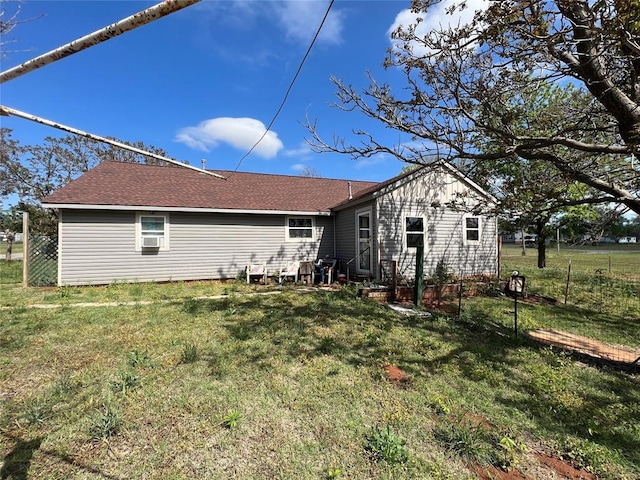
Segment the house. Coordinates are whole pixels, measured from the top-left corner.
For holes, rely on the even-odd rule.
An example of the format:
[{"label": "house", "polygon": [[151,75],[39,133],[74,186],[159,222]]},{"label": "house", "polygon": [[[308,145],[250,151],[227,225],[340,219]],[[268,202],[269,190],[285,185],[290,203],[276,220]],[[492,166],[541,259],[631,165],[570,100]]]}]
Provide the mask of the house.
[{"label": "house", "polygon": [[274,272],[289,260],[312,260],[328,255],[338,259],[341,272],[378,279],[385,262],[395,260],[402,275],[411,279],[414,275],[416,243],[425,242],[425,275],[442,259],[455,274],[497,274],[497,221],[495,216],[473,213],[480,206],[494,201],[489,195],[454,168],[443,162],[434,169],[418,169],[381,183],[226,171],[216,171],[223,179],[182,168],[106,161],[42,200],[43,207],[57,209],[59,216],[58,285],[106,284],[117,281],[160,281],[237,278],[249,263],[266,263]]},{"label": "house", "polygon": [[618,241],[618,243],[624,244],[637,243],[637,237],[633,236],[624,236],[626,237],[621,237]]}]

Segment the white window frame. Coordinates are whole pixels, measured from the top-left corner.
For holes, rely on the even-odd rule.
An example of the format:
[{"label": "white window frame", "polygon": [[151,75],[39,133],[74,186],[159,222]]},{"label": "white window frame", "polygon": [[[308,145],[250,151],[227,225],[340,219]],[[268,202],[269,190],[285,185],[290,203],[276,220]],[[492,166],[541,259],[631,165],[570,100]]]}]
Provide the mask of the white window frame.
[{"label": "white window frame", "polygon": [[168,213],[136,212],[135,231],[135,251],[140,252],[148,250],[152,251],[152,248],[142,248],[142,236],[144,232],[142,230],[142,218],[147,217],[162,218],[164,222],[164,229],[163,234],[161,237],[160,246],[158,250],[163,251],[169,250],[170,244],[170,217]]},{"label": "white window frame", "polygon": [[[298,243],[303,242],[312,242],[316,240],[316,228],[315,217],[311,216],[285,216],[285,242],[294,242]],[[311,227],[290,227],[289,222],[290,219],[307,219],[311,220]],[[311,237],[291,237],[290,234],[291,230],[305,230],[311,228]]]},{"label": "white window frame", "polygon": [[[481,216],[477,215],[464,215],[462,221],[462,225],[463,245],[477,245],[481,243],[482,237],[482,220]],[[477,228],[467,228],[467,220],[473,218],[478,219],[478,224]],[[477,230],[478,234],[478,239],[474,240],[468,239],[467,233],[471,230]]]},{"label": "white window frame", "polygon": [[403,220],[403,241],[405,249],[412,248],[418,248],[414,246],[409,246],[407,239],[408,235],[412,234],[417,235],[421,232],[415,231],[407,231],[407,218],[417,218],[422,219],[422,228],[423,242],[423,246],[426,246],[426,241],[427,221],[425,215],[404,215]]}]

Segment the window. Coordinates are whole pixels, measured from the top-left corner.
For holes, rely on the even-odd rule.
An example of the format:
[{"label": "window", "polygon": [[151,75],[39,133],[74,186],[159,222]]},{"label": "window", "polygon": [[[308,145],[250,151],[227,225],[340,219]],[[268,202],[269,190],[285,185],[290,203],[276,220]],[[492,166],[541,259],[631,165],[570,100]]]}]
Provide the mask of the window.
[{"label": "window", "polygon": [[138,213],[136,217],[136,251],[140,251],[144,250],[153,249],[167,250],[169,246],[169,215],[163,215],[142,213]]},{"label": "window", "polygon": [[286,239],[289,241],[295,241],[314,240],[314,219],[311,217],[287,217],[286,222]]},{"label": "window", "polygon": [[424,217],[406,217],[405,220],[406,242],[407,247],[420,247],[424,246]]},{"label": "window", "polygon": [[466,217],[463,219],[464,223],[464,243],[467,244],[479,243],[480,239],[480,217]]}]

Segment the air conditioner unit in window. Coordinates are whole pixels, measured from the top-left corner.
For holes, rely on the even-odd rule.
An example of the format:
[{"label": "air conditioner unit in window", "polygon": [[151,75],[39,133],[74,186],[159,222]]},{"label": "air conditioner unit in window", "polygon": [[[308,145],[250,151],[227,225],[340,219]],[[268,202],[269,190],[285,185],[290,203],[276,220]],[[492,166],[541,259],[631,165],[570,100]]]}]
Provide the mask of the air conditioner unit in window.
[{"label": "air conditioner unit in window", "polygon": [[157,248],[161,246],[161,237],[157,236],[143,236],[142,239],[142,247],[145,248]]}]

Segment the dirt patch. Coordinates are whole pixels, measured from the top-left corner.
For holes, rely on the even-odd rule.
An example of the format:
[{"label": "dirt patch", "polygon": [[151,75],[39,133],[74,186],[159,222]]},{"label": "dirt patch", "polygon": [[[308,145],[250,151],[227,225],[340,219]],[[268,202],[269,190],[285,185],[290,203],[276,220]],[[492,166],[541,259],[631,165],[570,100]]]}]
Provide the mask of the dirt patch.
[{"label": "dirt patch", "polygon": [[557,299],[541,295],[533,294],[528,294],[522,301],[526,303],[536,304],[540,304],[553,305],[558,303]]},{"label": "dirt patch", "polygon": [[478,478],[482,480],[527,480],[527,477],[518,470],[514,469],[507,471],[502,470],[494,466],[485,467],[475,464],[471,468]]},{"label": "dirt patch", "polygon": [[535,453],[536,458],[544,465],[555,471],[560,475],[571,480],[594,480],[597,478],[594,474],[582,469],[577,469],[568,462],[558,458],[549,456],[541,453]]},{"label": "dirt patch", "polygon": [[392,364],[387,364],[382,366],[384,371],[385,371],[387,380],[392,383],[399,385],[407,385],[410,383],[410,379],[409,375],[397,366]]},{"label": "dirt patch", "polygon": [[544,344],[551,345],[583,354],[594,358],[616,363],[631,365],[640,357],[640,351],[636,351],[621,347],[615,347],[594,339],[554,329],[540,329],[534,331],[528,332],[528,336],[533,339]]}]

